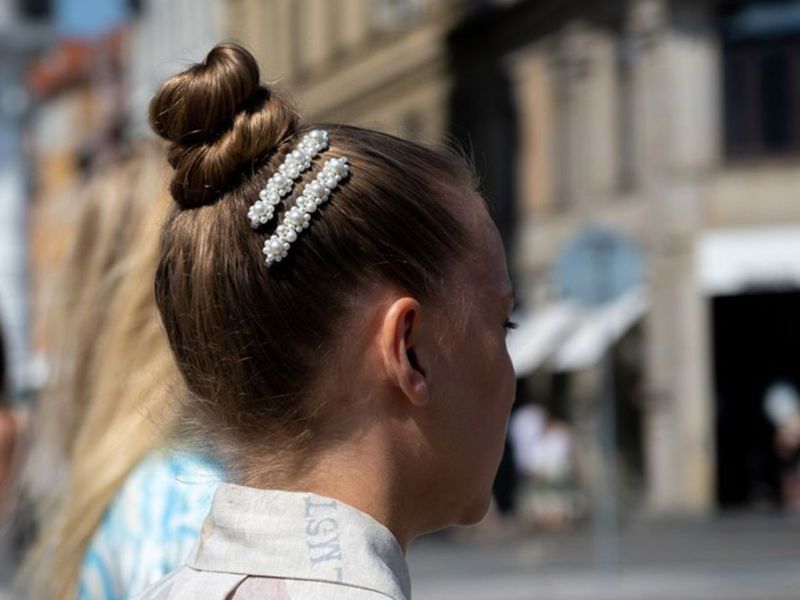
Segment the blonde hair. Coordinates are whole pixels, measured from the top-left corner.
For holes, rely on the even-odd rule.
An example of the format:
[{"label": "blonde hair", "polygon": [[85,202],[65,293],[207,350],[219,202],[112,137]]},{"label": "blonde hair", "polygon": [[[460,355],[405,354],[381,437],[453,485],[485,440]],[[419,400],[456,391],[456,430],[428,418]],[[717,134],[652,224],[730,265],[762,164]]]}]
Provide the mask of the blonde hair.
[{"label": "blonde hair", "polygon": [[[131,470],[173,431],[178,418],[182,384],[161,327],[153,297],[152,281],[158,254],[158,234],[168,206],[165,196],[166,176],[154,145],[146,144],[137,148],[129,158],[98,173],[81,193],[80,224],[63,273],[63,301],[54,311],[55,327],[65,327],[54,358],[56,374],[41,401],[36,446],[30,468],[66,469],[64,480],[54,497],[40,499],[41,532],[28,560],[26,588],[33,589],[33,598],[74,599],[83,557],[107,507]],[[59,453],[66,457],[66,465],[54,466]]]}]

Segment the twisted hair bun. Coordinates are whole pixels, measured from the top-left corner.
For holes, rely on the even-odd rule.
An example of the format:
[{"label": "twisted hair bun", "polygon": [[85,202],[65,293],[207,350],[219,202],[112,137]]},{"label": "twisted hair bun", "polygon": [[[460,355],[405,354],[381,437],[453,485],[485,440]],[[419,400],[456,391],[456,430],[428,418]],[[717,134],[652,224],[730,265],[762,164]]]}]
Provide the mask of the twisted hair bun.
[{"label": "twisted hair bun", "polygon": [[260,69],[251,53],[237,44],[225,43],[214,47],[203,61],[174,76],[164,83],[152,99],[149,108],[150,125],[157,134],[171,143],[167,157],[175,172],[170,187],[173,198],[183,208],[193,208],[211,203],[241,182],[245,168],[266,157],[297,128],[297,115],[291,107],[268,88],[260,84]]}]

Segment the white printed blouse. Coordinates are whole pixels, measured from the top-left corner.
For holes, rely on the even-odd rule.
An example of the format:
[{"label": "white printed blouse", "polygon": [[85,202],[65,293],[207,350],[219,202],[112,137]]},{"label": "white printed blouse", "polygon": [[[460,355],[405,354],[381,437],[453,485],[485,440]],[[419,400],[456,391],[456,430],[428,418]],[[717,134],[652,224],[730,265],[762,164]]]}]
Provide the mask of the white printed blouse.
[{"label": "white printed blouse", "polygon": [[373,600],[381,599],[410,600],[410,583],[406,561],[401,548],[391,532],[371,517],[337,500],[313,494],[258,489],[223,483],[219,485],[197,543],[185,565],[151,586],[137,596],[138,600]]}]

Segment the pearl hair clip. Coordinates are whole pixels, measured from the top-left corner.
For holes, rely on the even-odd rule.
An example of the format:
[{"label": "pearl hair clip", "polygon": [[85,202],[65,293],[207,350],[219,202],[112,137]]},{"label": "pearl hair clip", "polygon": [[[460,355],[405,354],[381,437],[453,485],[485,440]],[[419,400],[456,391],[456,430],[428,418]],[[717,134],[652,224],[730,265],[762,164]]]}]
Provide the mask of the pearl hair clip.
[{"label": "pearl hair clip", "polygon": [[259,200],[249,207],[247,215],[250,220],[251,227],[255,229],[267,223],[273,218],[276,206],[280,203],[281,199],[290,194],[294,184],[301,174],[310,168],[312,161],[317,155],[328,147],[328,132],[324,130],[313,130],[304,136],[296,148],[288,154],[276,173],[272,175],[265,186],[259,193]]},{"label": "pearl hair clip", "polygon": [[275,233],[265,241],[262,252],[266,257],[267,268],[286,257],[292,243],[296,240],[299,233],[308,228],[312,215],[321,204],[328,200],[332,192],[337,186],[349,173],[349,165],[346,157],[333,157],[325,162],[324,166],[315,179],[307,184],[296,201],[295,205],[285,213],[282,220],[276,228]]}]

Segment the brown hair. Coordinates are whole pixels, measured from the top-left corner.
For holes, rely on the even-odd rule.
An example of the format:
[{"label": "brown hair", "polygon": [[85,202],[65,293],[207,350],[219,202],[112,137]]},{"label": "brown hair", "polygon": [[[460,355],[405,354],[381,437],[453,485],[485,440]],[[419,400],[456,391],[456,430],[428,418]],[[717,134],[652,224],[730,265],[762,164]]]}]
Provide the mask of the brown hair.
[{"label": "brown hair", "polygon": [[[150,119],[154,131],[171,142],[168,159],[176,171],[170,189],[177,204],[167,220],[161,242],[161,254],[155,280],[156,299],[174,353],[193,397],[195,413],[211,426],[207,432],[234,442],[233,449],[268,443],[272,454],[281,441],[294,445],[313,438],[311,398],[340,351],[359,298],[376,285],[392,286],[424,301],[436,301],[452,268],[471,246],[466,224],[454,214],[459,194],[469,194],[473,179],[465,161],[383,133],[345,125],[327,125],[331,145],[302,177],[279,209],[288,209],[301,186],[315,177],[326,157],[343,156],[349,160],[351,174],[315,214],[309,229],[301,234],[284,260],[267,269],[261,249],[278,219],[254,232],[245,214],[268,179],[311,126],[299,126],[297,116],[284,100],[259,82],[259,70],[250,52],[235,44],[219,44],[211,50],[205,60],[167,81],[150,102]],[[258,468],[241,462],[238,468]]]}]

